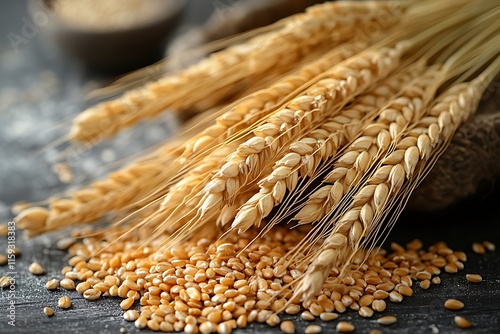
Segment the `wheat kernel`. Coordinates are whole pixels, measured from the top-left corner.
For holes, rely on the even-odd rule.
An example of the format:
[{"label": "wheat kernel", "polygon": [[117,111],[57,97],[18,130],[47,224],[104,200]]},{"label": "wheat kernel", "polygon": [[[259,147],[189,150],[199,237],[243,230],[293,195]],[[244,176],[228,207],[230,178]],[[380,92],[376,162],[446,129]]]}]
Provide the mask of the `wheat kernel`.
[{"label": "wheat kernel", "polygon": [[0,225],[0,236],[7,236],[8,234],[8,225],[5,223],[1,224]]},{"label": "wheat kernel", "polygon": [[153,331],[158,331],[160,327],[160,323],[156,321],[151,319],[152,320],[148,320],[146,324],[147,324],[147,327]]},{"label": "wheat kernel", "polygon": [[101,296],[101,291],[91,288],[92,289],[88,289],[83,293],[83,297],[86,299],[91,301],[96,300]]},{"label": "wheat kernel", "polygon": [[423,243],[419,239],[415,239],[410,242],[406,244],[406,246],[408,249],[417,251],[421,249],[423,247]]},{"label": "wheat kernel", "polygon": [[413,291],[410,287],[402,285],[401,285],[398,290],[399,293],[404,296],[411,297],[413,295]]},{"label": "wheat kernel", "polygon": [[447,309],[452,310],[459,310],[463,309],[464,305],[461,301],[454,299],[449,299],[445,301],[444,305]]},{"label": "wheat kernel", "polygon": [[120,306],[123,310],[127,310],[131,308],[135,300],[134,299],[129,297],[121,301]]},{"label": "wheat kernel", "polygon": [[238,317],[236,323],[237,321],[237,326],[240,328],[245,328],[247,324],[248,319],[246,314],[243,314]]},{"label": "wheat kernel", "polygon": [[11,278],[7,276],[4,276],[0,278],[0,288],[6,288],[10,286],[11,284]]},{"label": "wheat kernel", "polygon": [[273,327],[277,326],[280,322],[280,319],[278,315],[274,314],[272,314],[266,319],[266,323],[270,326]]},{"label": "wheat kernel", "polygon": [[416,278],[421,281],[428,280],[432,279],[431,278],[431,274],[429,272],[425,271],[421,271],[416,274]]},{"label": "wheat kernel", "polygon": [[382,334],[382,331],[378,329],[372,329],[370,332],[370,334]]},{"label": "wheat kernel", "polygon": [[72,303],[71,302],[70,298],[66,296],[62,296],[58,301],[58,306],[63,309],[67,309],[70,308]]},{"label": "wheat kernel", "polygon": [[441,281],[440,277],[437,276],[435,277],[431,280],[432,283],[437,285],[441,283]]},{"label": "wheat kernel", "polygon": [[445,272],[452,274],[457,273],[458,271],[458,269],[456,265],[452,263],[448,263],[445,267]]},{"label": "wheat kernel", "polygon": [[338,314],[331,312],[324,312],[320,314],[320,318],[321,320],[326,322],[336,320],[338,318]]},{"label": "wheat kernel", "polygon": [[295,327],[293,322],[291,321],[284,321],[280,324],[280,328],[283,333],[288,334],[294,334],[295,332]]},{"label": "wheat kernel", "polygon": [[376,299],[385,299],[389,297],[389,293],[387,291],[381,290],[377,290],[373,293],[373,297]]},{"label": "wheat kernel", "polygon": [[75,282],[73,280],[66,278],[65,278],[60,281],[60,286],[65,289],[68,290],[75,290]]},{"label": "wheat kernel", "polygon": [[390,300],[397,303],[402,302],[403,298],[402,294],[396,291],[392,291],[389,295]]},{"label": "wheat kernel", "polygon": [[55,279],[50,279],[52,280],[47,281],[45,285],[47,290],[54,290],[58,288],[59,286],[59,280]]},{"label": "wheat kernel", "polygon": [[470,282],[474,283],[478,283],[482,281],[482,277],[478,274],[466,274],[466,279]]},{"label": "wheat kernel", "polygon": [[356,327],[352,324],[351,323],[342,321],[343,322],[339,322],[336,327],[337,331],[343,333],[347,333],[354,332],[355,328]]},{"label": "wheat kernel", "polygon": [[133,310],[128,310],[123,314],[123,318],[127,321],[134,321],[138,319],[139,317],[139,313],[137,311]]},{"label": "wheat kernel", "polygon": [[472,250],[477,254],[484,254],[486,252],[485,248],[482,244],[478,242],[474,242],[472,245]]},{"label": "wheat kernel", "polygon": [[383,300],[373,300],[372,305],[371,305],[373,310],[379,312],[383,312],[386,308],[386,302]]},{"label": "wheat kernel", "polygon": [[463,317],[459,316],[455,316],[454,319],[455,324],[459,327],[462,328],[468,328],[472,327],[472,323],[470,321]]},{"label": "wheat kernel", "polygon": [[183,330],[185,326],[185,323],[182,321],[175,321],[173,325],[174,331],[179,332]]},{"label": "wheat kernel", "polygon": [[426,290],[424,289],[428,289],[430,286],[430,282],[431,284],[430,280],[426,279],[427,280],[423,280],[420,284],[420,288]]},{"label": "wheat kernel", "polygon": [[57,248],[61,250],[66,250],[76,242],[76,239],[71,237],[66,237],[68,238],[63,238],[58,240],[56,246],[57,244]]},{"label": "wheat kernel", "polygon": [[294,315],[299,313],[301,309],[299,305],[293,304],[291,304],[286,307],[285,312],[286,313],[290,315]]},{"label": "wheat kernel", "polygon": [[358,313],[361,317],[368,318],[373,316],[374,312],[372,309],[366,306],[364,306],[360,308]]},{"label": "wheat kernel", "polygon": [[136,328],[141,329],[145,328],[148,324],[148,320],[144,316],[140,316],[135,320],[134,324]]},{"label": "wheat kernel", "polygon": [[41,265],[41,264],[37,262],[32,262],[34,263],[30,264],[28,268],[29,272],[33,274],[34,275],[41,275],[45,273],[44,269]]},{"label": "wheat kernel", "polygon": [[495,251],[496,247],[497,246],[493,243],[488,241],[484,241],[483,244],[483,245],[488,251],[493,252]]},{"label": "wheat kernel", "polygon": [[230,334],[232,332],[232,328],[231,327],[227,322],[223,322],[223,323],[218,324],[217,328],[217,332],[220,334]]},{"label": "wheat kernel", "polygon": [[[213,332],[214,330],[214,325],[212,322],[206,321],[200,324],[198,330],[199,328],[200,333],[205,334],[209,334]],[[160,329],[161,331],[161,328]]]},{"label": "wheat kernel", "polygon": [[198,326],[195,325],[197,324],[187,324],[184,328],[184,332],[187,334],[193,334],[198,332]]},{"label": "wheat kernel", "polygon": [[371,305],[374,300],[374,296],[372,295],[364,295],[359,299],[358,303],[361,307],[366,306],[367,306]]},{"label": "wheat kernel", "polygon": [[43,311],[45,315],[50,317],[51,316],[55,313],[54,312],[52,308],[48,307],[44,307]]},{"label": "wheat kernel", "polygon": [[305,334],[312,334],[321,333],[322,329],[321,326],[317,325],[308,325],[305,330]]},{"label": "wheat kernel", "polygon": [[377,322],[383,325],[388,326],[393,324],[397,322],[397,318],[394,316],[385,316],[378,319]]},{"label": "wheat kernel", "polygon": [[16,255],[14,256],[19,257],[21,254],[21,250],[19,248],[15,247],[12,249],[13,248],[8,248],[6,249],[6,253]]},{"label": "wheat kernel", "polygon": [[310,312],[309,311],[305,311],[301,313],[301,317],[302,319],[307,321],[311,321],[315,320],[315,316]]},{"label": "wheat kernel", "polygon": [[271,314],[271,312],[266,310],[259,310],[257,316],[257,322],[262,323],[266,321],[269,317]]}]

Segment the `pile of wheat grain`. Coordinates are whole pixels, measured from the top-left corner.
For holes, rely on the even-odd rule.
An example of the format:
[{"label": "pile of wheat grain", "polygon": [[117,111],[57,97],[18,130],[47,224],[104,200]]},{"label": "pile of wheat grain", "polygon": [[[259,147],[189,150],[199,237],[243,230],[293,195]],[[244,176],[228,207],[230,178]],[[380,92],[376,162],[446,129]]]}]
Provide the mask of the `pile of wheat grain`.
[{"label": "pile of wheat grain", "polygon": [[[317,5],[266,28],[242,36],[240,41],[188,68],[85,111],[76,118],[71,134],[73,140],[96,142],[167,108],[182,111],[195,106],[209,111],[202,114],[198,124],[162,147],[111,175],[65,197],[54,197],[47,201],[48,207],[31,207],[21,211],[15,220],[31,236],[71,225],[97,221],[111,213],[120,219],[106,230],[107,242],[102,254],[115,259],[112,266],[96,262],[95,267],[104,266],[102,277],[118,274],[121,281],[125,271],[138,280],[154,273],[159,263],[146,260],[139,266],[123,253],[124,240],[135,234],[142,237],[136,240],[148,250],[144,255],[161,257],[180,245],[188,246],[199,233],[225,241],[254,227],[260,231],[255,237],[257,245],[282,222],[313,227],[279,252],[281,260],[302,269],[288,283],[294,286],[292,300],[312,301],[332,274],[340,279],[353,278],[353,266],[372,250],[395,222],[409,196],[446,148],[458,128],[474,114],[483,92],[500,70],[500,37],[499,6],[492,1],[422,1],[405,2],[340,2]],[[181,295],[172,295],[171,284],[163,277],[141,285],[129,279],[134,300],[155,296],[153,305],[170,303]],[[269,264],[260,258],[255,260],[259,275],[251,268],[242,281],[261,276]],[[188,269],[186,259],[180,257],[178,263],[166,265],[182,272]],[[199,269],[195,260],[188,274],[194,277]],[[91,255],[98,250],[93,246],[86,249]],[[220,261],[230,261],[229,254]],[[222,268],[219,281],[225,278]],[[281,293],[287,289],[278,284]]]}]

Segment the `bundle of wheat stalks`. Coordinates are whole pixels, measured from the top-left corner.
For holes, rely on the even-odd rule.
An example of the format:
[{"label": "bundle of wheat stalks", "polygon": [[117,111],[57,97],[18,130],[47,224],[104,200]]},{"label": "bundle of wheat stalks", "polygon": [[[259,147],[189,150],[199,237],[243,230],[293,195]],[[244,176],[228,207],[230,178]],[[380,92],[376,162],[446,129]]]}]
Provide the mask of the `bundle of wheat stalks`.
[{"label": "bundle of wheat stalks", "polygon": [[278,223],[312,224],[311,231],[284,256],[288,264],[300,261],[309,269],[295,280],[295,297],[306,300],[315,297],[332,270],[343,276],[351,263],[362,263],[361,252],[377,245],[394,223],[410,195],[446,148],[456,130],[474,114],[483,92],[500,70],[500,6],[494,1],[439,1],[424,0],[401,2],[338,2],[321,4],[267,27],[225,42],[228,47],[185,69],[85,111],[76,118],[70,135],[72,140],[93,143],[167,109],[181,112],[194,107],[208,111],[197,118],[200,122],[166,144],[124,168],[65,197],[48,199],[48,208],[32,207],[22,210],[15,220],[30,236],[73,225],[98,221],[111,214],[120,219],[103,233],[105,239],[130,238],[134,233],[145,246],[154,245],[154,252],[160,254],[200,233],[214,235],[260,228],[257,239]]}]

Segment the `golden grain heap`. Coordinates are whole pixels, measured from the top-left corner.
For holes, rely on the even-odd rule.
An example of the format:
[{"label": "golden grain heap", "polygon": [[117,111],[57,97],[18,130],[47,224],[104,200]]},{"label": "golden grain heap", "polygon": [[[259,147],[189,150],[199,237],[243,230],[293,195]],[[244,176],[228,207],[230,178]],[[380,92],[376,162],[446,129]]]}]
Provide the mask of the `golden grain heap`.
[{"label": "golden grain heap", "polygon": [[[413,294],[412,285],[417,279],[423,289],[438,283],[441,269],[453,274],[462,269],[465,256],[440,243],[423,252],[417,241],[405,248],[394,244],[391,255],[375,251],[398,217],[410,195],[448,145],[456,130],[473,116],[484,91],[500,70],[500,6],[493,1],[441,1],[337,2],[321,4],[272,25],[217,44],[227,46],[194,65],[84,111],[75,119],[70,135],[71,140],[93,144],[166,109],[178,112],[193,111],[201,113],[182,133],[160,147],[101,180],[64,196],[47,199],[47,207],[31,206],[20,211],[15,221],[31,236],[77,224],[96,222],[112,216],[117,222],[70,247],[70,266],[64,270],[65,281],[48,283],[47,288],[75,289],[90,301],[105,296],[120,296],[126,319],[153,330],[227,333],[254,320],[276,326],[280,323],[279,312],[332,321],[349,307],[365,318],[385,309],[387,300],[399,302]],[[354,331],[352,323],[338,322],[338,331]],[[282,332],[293,333],[293,323],[281,323]],[[387,317],[378,322],[388,325],[397,320]],[[322,329],[311,325],[306,331],[315,334]],[[466,319],[457,319],[457,325],[467,327]],[[279,223],[299,227],[289,230]],[[481,278],[470,276],[471,282],[479,282]],[[132,309],[138,300],[140,312]]]}]

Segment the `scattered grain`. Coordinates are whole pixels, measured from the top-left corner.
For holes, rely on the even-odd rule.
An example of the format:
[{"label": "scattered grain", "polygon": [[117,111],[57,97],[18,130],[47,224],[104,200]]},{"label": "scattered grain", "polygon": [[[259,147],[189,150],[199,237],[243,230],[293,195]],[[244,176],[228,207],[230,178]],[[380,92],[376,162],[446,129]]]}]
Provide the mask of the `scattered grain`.
[{"label": "scattered grain", "polygon": [[8,234],[8,225],[6,223],[2,223],[1,225],[0,223],[0,236],[7,236]]},{"label": "scattered grain", "polygon": [[386,316],[379,318],[377,321],[379,324],[387,326],[391,325],[397,322],[397,318],[394,316]]},{"label": "scattered grain", "polygon": [[374,300],[371,305],[373,310],[379,312],[383,312],[386,308],[386,302],[383,300]]},{"label": "scattered grain", "polygon": [[478,283],[482,281],[482,277],[478,274],[466,274],[466,279],[470,282],[474,283]]},{"label": "scattered grain", "polygon": [[464,308],[464,304],[460,301],[455,299],[449,299],[445,301],[444,305],[447,309],[452,310],[460,310]]},{"label": "scattered grain", "polygon": [[358,313],[361,317],[368,318],[373,316],[374,312],[371,308],[364,306],[360,308]]},{"label": "scattered grain", "polygon": [[425,290],[429,288],[431,283],[432,282],[428,279],[424,280],[420,283],[420,288]]},{"label": "scattered grain", "polygon": [[75,284],[74,280],[72,280],[67,278],[60,280],[60,286],[65,289],[68,290],[75,290]]},{"label": "scattered grain", "polygon": [[342,321],[338,323],[336,327],[337,331],[341,333],[347,333],[354,332],[355,328],[355,326],[348,322]]},{"label": "scattered grain", "polygon": [[58,249],[62,250],[66,250],[76,242],[76,239],[71,237],[67,237],[67,238],[58,239],[57,244]]},{"label": "scattered grain", "polygon": [[309,321],[313,321],[315,320],[315,316],[310,312],[308,311],[304,311],[303,313],[302,311],[301,318],[304,320]]},{"label": "scattered grain", "polygon": [[468,328],[472,327],[472,323],[467,319],[463,317],[459,316],[455,316],[454,319],[455,324],[459,327],[462,328]]},{"label": "scattered grain", "polygon": [[63,309],[67,309],[71,307],[72,304],[70,298],[68,296],[64,296],[60,298],[59,298],[58,302],[58,306]]},{"label": "scattered grain", "polygon": [[269,326],[273,327],[277,326],[280,322],[280,320],[279,316],[275,314],[271,314],[267,319],[266,322]]},{"label": "scattered grain", "polygon": [[21,250],[19,248],[15,247],[13,248],[7,248],[6,251],[7,254],[12,254],[17,257],[19,257],[21,254]]},{"label": "scattered grain", "polygon": [[0,278],[0,288],[6,288],[10,286],[11,284],[11,278],[7,276],[4,276]]},{"label": "scattered grain", "polygon": [[128,310],[123,314],[123,318],[127,321],[134,321],[138,319],[139,317],[139,313],[135,310]]},{"label": "scattered grain", "polygon": [[339,315],[337,313],[329,312],[324,312],[320,314],[320,318],[321,320],[326,322],[335,320],[337,319]]},{"label": "scattered grain", "polygon": [[474,242],[472,245],[472,250],[477,254],[484,254],[486,252],[485,247],[484,245],[478,242]]},{"label": "scattered grain", "polygon": [[86,289],[88,290],[84,291],[83,296],[85,299],[93,301],[93,300],[97,300],[101,295],[101,291],[92,288],[90,289]]},{"label": "scattered grain", "polygon": [[280,324],[280,328],[283,333],[288,334],[294,334],[295,332],[295,327],[293,322],[291,321],[284,321]]},{"label": "scattered grain", "polygon": [[305,330],[305,334],[312,334],[321,333],[322,329],[321,326],[317,325],[308,325]]},{"label": "scattered grain", "polygon": [[139,329],[143,329],[147,326],[148,322],[147,318],[146,318],[143,316],[139,316],[135,321],[134,323],[135,327]]},{"label": "scattered grain", "polygon": [[3,265],[7,264],[8,262],[7,256],[3,254],[0,254],[0,266]]},{"label": "scattered grain", "polygon": [[45,285],[47,290],[54,290],[58,288],[60,283],[59,280],[55,279],[50,279],[52,280],[47,281]]},{"label": "scattered grain", "polygon": [[495,251],[496,247],[497,246],[493,243],[488,241],[484,241],[483,244],[483,245],[488,251],[493,252]]},{"label": "scattered grain", "polygon": [[43,311],[45,315],[50,317],[51,316],[55,313],[54,312],[52,308],[48,307],[44,307]]}]

